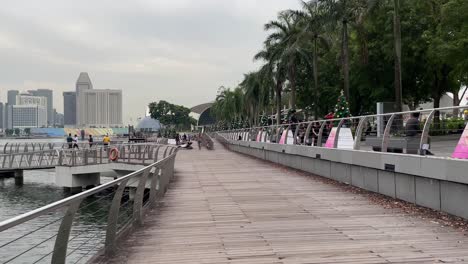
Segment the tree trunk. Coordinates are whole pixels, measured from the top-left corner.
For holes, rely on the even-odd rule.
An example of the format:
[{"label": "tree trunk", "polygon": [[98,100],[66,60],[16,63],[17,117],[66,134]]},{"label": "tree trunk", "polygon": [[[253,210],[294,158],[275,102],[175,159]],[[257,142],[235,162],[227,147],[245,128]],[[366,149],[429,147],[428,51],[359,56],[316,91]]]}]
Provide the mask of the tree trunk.
[{"label": "tree trunk", "polygon": [[291,107],[292,109],[296,109],[296,91],[295,72],[295,67],[293,63],[291,63],[289,69],[289,78],[291,86],[291,94],[290,101]]},{"label": "tree trunk", "polygon": [[279,77],[278,76],[277,80],[275,92],[276,92],[276,107],[277,121],[277,125],[280,125],[281,123],[281,98],[282,84]]},{"label": "tree trunk", "polygon": [[343,19],[343,23],[342,50],[342,57],[343,55],[342,62],[342,66],[344,85],[344,94],[348,102],[350,101],[349,86],[349,55],[348,42],[347,21]]},{"label": "tree trunk", "polygon": [[[460,93],[456,91],[453,92],[453,106],[460,106],[460,104],[463,99],[468,88],[466,86],[461,96],[457,95]],[[453,111],[453,115],[454,117],[458,117],[459,113],[459,109],[454,109]]]},{"label": "tree trunk", "polygon": [[394,69],[394,81],[395,97],[396,111],[400,112],[402,109],[402,87],[401,64],[401,30],[399,10],[400,8],[400,0],[394,0],[394,58],[395,62]]},{"label": "tree trunk", "polygon": [[317,37],[314,38],[314,43],[313,62],[313,74],[314,82],[315,98],[314,103],[315,101],[314,111],[315,119],[318,119],[318,114],[319,116],[318,109],[318,104],[319,100],[318,99],[320,95],[318,85],[318,78],[317,59]]}]

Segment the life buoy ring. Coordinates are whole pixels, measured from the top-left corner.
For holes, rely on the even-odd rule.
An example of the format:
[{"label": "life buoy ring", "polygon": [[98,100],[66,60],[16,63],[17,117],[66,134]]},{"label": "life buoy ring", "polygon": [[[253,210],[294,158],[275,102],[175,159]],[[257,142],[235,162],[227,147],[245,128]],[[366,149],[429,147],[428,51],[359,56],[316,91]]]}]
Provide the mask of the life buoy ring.
[{"label": "life buoy ring", "polygon": [[117,148],[112,148],[109,153],[109,158],[111,161],[115,161],[117,160],[119,156],[119,152]]}]

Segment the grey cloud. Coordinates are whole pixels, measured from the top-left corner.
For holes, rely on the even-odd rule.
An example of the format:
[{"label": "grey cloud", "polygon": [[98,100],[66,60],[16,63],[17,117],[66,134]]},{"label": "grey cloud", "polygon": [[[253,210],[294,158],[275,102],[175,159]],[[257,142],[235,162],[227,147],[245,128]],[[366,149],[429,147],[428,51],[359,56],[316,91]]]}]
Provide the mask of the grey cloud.
[{"label": "grey cloud", "polygon": [[58,110],[62,111],[63,104],[61,92],[72,89],[80,71],[88,71],[96,88],[122,89],[124,96],[124,121],[134,120],[143,113],[145,105],[151,101],[165,99],[188,106],[192,106],[213,99],[219,85],[235,86],[241,80],[242,74],[257,67],[251,57],[261,48],[264,37],[263,24],[269,20],[274,19],[278,11],[287,8],[297,8],[300,3],[295,0],[240,0],[236,1],[214,0],[183,0],[173,1],[137,0],[133,1],[51,0],[35,1],[17,0],[3,4],[0,14],[0,71],[3,75],[0,79],[0,100],[4,100],[7,89],[51,88],[55,90],[54,99]]}]

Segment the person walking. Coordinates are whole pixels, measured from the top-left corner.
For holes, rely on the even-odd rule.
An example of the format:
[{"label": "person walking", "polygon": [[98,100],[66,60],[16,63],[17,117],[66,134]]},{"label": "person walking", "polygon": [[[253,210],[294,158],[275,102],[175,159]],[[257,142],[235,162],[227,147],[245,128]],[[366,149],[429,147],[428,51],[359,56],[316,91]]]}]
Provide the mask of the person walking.
[{"label": "person walking", "polygon": [[111,140],[108,134],[106,134],[103,139],[104,150],[105,149],[106,151],[109,145]]},{"label": "person walking", "polygon": [[75,133],[73,140],[73,149],[77,148],[78,149],[79,149],[78,142],[78,137]]},{"label": "person walking", "polygon": [[69,133],[68,137],[66,139],[67,145],[68,143],[68,148],[71,149],[73,148],[73,139],[71,135],[71,133]]},{"label": "person walking", "polygon": [[180,143],[180,135],[177,133],[175,137],[176,143],[176,145],[179,145]]},{"label": "person walking", "polygon": [[94,140],[91,134],[90,134],[88,139],[89,147],[91,148],[93,145]]},{"label": "person walking", "polygon": [[200,134],[196,137],[199,150],[201,150],[201,134]]}]

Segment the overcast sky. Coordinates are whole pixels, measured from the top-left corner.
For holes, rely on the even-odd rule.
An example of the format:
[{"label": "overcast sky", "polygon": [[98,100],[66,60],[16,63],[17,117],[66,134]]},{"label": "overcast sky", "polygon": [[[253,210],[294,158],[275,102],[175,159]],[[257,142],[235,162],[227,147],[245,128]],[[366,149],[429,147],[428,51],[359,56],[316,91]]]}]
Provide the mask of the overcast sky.
[{"label": "overcast sky", "polygon": [[145,106],[152,101],[165,100],[190,107],[213,100],[220,85],[234,86],[242,80],[243,74],[258,67],[252,60],[253,55],[261,48],[265,35],[263,24],[275,18],[280,9],[299,8],[300,4],[298,0],[95,0],[40,0],[3,1],[0,10],[0,101],[5,102],[7,90],[14,89],[24,91],[28,89],[45,88],[54,90],[54,108],[63,113],[63,91],[74,90],[79,73],[85,71],[89,73],[95,89],[119,89],[123,90],[124,124],[144,115]]}]

